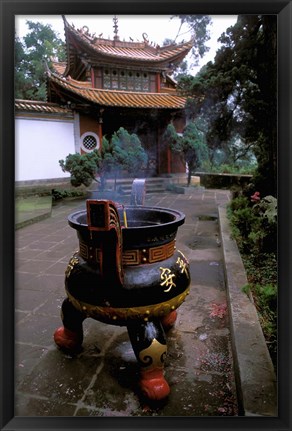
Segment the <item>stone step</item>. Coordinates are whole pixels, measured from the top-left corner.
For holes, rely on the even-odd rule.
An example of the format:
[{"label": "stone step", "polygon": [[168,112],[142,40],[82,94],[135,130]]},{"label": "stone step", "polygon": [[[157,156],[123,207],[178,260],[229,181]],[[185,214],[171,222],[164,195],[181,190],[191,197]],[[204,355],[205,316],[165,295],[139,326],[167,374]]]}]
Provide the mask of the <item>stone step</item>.
[{"label": "stone step", "polygon": [[[164,192],[166,189],[167,179],[165,178],[146,178],[146,193],[151,193]],[[130,194],[132,189],[132,187],[133,179],[119,179],[116,181],[116,185],[117,189],[121,188],[124,194]],[[107,189],[113,190],[114,188],[114,180],[110,179],[109,181],[108,179],[106,185]]]}]

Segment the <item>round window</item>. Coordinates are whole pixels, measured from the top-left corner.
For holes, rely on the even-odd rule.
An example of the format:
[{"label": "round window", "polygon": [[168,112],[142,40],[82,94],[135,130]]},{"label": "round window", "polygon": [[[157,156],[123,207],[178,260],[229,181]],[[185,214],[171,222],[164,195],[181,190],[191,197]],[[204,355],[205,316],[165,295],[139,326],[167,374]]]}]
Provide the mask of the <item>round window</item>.
[{"label": "round window", "polygon": [[84,138],[83,143],[84,147],[88,150],[93,150],[97,145],[97,144],[96,140],[94,136],[89,135]]},{"label": "round window", "polygon": [[84,133],[81,137],[80,142],[82,149],[86,152],[90,152],[94,150],[99,148],[99,139],[97,135],[95,133],[91,132],[86,132],[88,133]]}]

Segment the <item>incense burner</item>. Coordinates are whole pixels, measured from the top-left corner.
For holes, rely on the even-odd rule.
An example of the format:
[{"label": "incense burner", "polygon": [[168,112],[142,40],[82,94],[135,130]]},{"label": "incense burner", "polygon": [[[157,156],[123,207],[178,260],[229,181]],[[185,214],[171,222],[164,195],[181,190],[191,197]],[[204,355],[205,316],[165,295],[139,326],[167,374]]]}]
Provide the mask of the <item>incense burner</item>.
[{"label": "incense burner", "polygon": [[76,230],[79,242],[79,249],[70,260],[65,273],[65,288],[67,296],[62,305],[62,315],[63,326],[55,331],[54,338],[57,345],[67,351],[80,351],[83,339],[82,322],[89,317],[109,324],[126,326],[134,352],[140,367],[140,377],[139,386],[145,396],[153,400],[163,399],[169,394],[170,388],[164,376],[163,368],[167,350],[165,331],[174,325],[177,315],[176,309],[182,304],[189,292],[190,277],[188,261],[184,255],[176,249],[175,243],[178,227],[184,223],[185,216],[182,212],[166,208],[129,205],[124,207],[110,200],[87,200],[85,210],[72,213],[68,219],[69,225]]}]

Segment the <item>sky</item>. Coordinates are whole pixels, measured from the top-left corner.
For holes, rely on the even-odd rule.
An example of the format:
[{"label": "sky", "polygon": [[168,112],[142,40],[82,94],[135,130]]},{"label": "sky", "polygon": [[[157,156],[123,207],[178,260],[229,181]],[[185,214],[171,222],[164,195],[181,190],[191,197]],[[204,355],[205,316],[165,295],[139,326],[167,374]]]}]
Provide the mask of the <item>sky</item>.
[{"label": "sky", "polygon": [[[165,15],[117,15],[118,21],[118,34],[121,40],[129,41],[132,39],[135,41],[143,41],[143,33],[146,33],[149,41],[155,44],[162,44],[165,39],[174,39],[178,43],[183,40],[186,41],[191,38],[191,34],[186,25],[180,29],[180,19],[176,18],[171,19],[171,16]],[[74,24],[76,28],[81,29],[84,25],[88,27],[89,33],[106,38],[113,39],[114,33],[114,28],[113,15],[65,15],[69,24]],[[189,72],[195,75],[203,65],[214,59],[216,52],[220,46],[217,40],[226,29],[236,23],[237,16],[233,15],[211,15],[212,23],[210,30],[211,39],[205,44],[210,47],[210,51],[201,59],[198,66],[192,68]],[[15,18],[15,31],[17,36],[22,37],[29,31],[26,22],[28,20],[45,24],[50,24],[59,37],[64,40],[64,24],[61,16],[49,15],[41,16],[29,15],[17,15]]]}]

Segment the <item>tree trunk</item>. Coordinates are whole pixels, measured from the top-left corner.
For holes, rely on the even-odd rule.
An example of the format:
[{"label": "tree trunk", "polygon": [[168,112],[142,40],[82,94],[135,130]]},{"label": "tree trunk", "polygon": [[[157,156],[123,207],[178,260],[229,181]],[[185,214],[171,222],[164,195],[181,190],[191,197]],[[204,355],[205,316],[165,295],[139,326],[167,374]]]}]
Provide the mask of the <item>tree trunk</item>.
[{"label": "tree trunk", "polygon": [[188,171],[187,182],[187,186],[189,187],[191,183],[191,179],[192,171],[190,167],[190,165],[188,165]]}]

